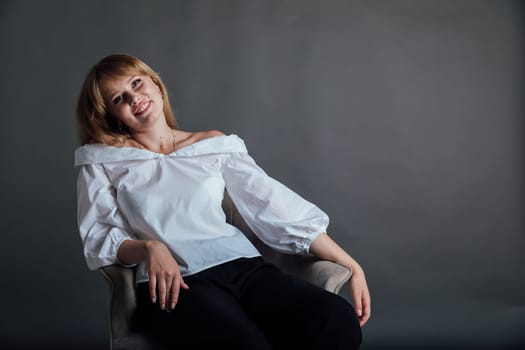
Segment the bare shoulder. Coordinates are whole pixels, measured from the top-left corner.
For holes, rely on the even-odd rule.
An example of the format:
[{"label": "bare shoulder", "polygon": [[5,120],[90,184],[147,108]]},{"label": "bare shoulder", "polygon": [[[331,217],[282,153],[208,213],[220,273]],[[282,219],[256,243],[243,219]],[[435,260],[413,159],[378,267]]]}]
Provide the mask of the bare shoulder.
[{"label": "bare shoulder", "polygon": [[203,131],[194,133],[195,141],[195,142],[203,140],[209,138],[219,136],[224,136],[224,133],[220,132],[222,131],[214,130],[209,130],[207,131]]},{"label": "bare shoulder", "polygon": [[178,130],[176,132],[180,141],[178,142],[180,147],[184,147],[211,137],[222,136],[225,134],[216,130],[212,130],[196,132],[190,132]]},{"label": "bare shoulder", "polygon": [[203,131],[204,138],[219,136],[223,136],[226,135],[222,132],[217,130],[211,130],[207,131]]}]

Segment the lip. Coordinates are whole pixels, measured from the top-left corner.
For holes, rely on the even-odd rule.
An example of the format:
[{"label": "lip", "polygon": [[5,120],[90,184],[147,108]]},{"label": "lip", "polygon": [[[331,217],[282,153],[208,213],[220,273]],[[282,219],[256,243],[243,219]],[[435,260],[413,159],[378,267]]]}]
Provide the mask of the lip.
[{"label": "lip", "polygon": [[[151,106],[152,102],[151,100],[147,101],[146,101],[138,105],[134,112],[135,117],[136,116],[139,116],[143,114],[148,111]],[[146,107],[140,112],[139,112],[144,105],[146,105]]]}]

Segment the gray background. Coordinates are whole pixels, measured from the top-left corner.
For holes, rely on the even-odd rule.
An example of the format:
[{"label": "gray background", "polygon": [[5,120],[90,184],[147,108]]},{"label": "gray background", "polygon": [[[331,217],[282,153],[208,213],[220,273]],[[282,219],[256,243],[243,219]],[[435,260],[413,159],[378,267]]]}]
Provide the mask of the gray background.
[{"label": "gray background", "polygon": [[88,68],[107,53],[125,52],[140,56],[163,76],[183,130],[217,129],[240,135],[259,164],[270,174],[323,208],[332,217],[329,231],[366,269],[373,300],[373,317],[364,329],[364,349],[472,348],[503,349],[525,345],[525,309],[523,191],[523,54],[524,10],[518,1],[153,1],[14,1],[0,2],[1,130],[2,299],[1,342],[9,348],[107,348],[108,290],[100,273],[87,271],[81,252],[81,243],[76,226],[75,171],[72,165],[76,139],[74,109],[79,87]]}]

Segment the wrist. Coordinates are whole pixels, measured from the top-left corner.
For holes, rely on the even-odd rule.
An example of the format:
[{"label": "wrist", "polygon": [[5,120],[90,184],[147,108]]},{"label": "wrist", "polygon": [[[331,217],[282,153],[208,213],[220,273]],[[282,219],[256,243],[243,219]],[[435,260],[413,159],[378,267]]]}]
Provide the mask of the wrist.
[{"label": "wrist", "polygon": [[130,239],[126,240],[121,244],[117,253],[117,258],[120,263],[124,265],[131,265],[140,263],[151,256],[155,251],[159,251],[159,247],[163,246],[162,242],[151,240],[140,240]]},{"label": "wrist", "polygon": [[350,261],[345,261],[344,263],[340,263],[340,264],[349,268],[350,269],[351,269],[353,274],[364,274],[364,270],[362,268],[355,260],[351,259]]},{"label": "wrist", "polygon": [[165,246],[162,242],[155,240],[145,240],[144,243],[144,253],[146,257],[150,256],[152,253],[161,249],[165,248]]},{"label": "wrist", "polygon": [[364,271],[360,265],[357,264],[351,267],[352,271],[352,275],[355,276],[365,276]]}]

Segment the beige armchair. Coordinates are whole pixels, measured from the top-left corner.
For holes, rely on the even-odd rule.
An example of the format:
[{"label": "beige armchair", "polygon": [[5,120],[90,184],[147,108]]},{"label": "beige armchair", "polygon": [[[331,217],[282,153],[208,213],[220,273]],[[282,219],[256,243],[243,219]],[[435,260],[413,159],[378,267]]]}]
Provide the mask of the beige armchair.
[{"label": "beige armchair", "polygon": [[[134,268],[129,268],[118,265],[111,265],[100,269],[110,287],[110,313],[109,317],[110,339],[110,346],[112,350],[148,349],[165,349],[162,345],[144,335],[135,325],[135,318],[136,299],[134,285],[134,278],[135,272]],[[327,290],[337,294],[342,286],[349,280],[352,271],[346,267],[327,261],[320,260],[313,256],[303,256],[283,254],[275,251],[260,241],[252,232],[238,212],[227,193],[224,194],[223,206],[228,222],[237,227],[247,236],[263,255],[265,259],[272,262],[288,273],[296,275]]]}]

